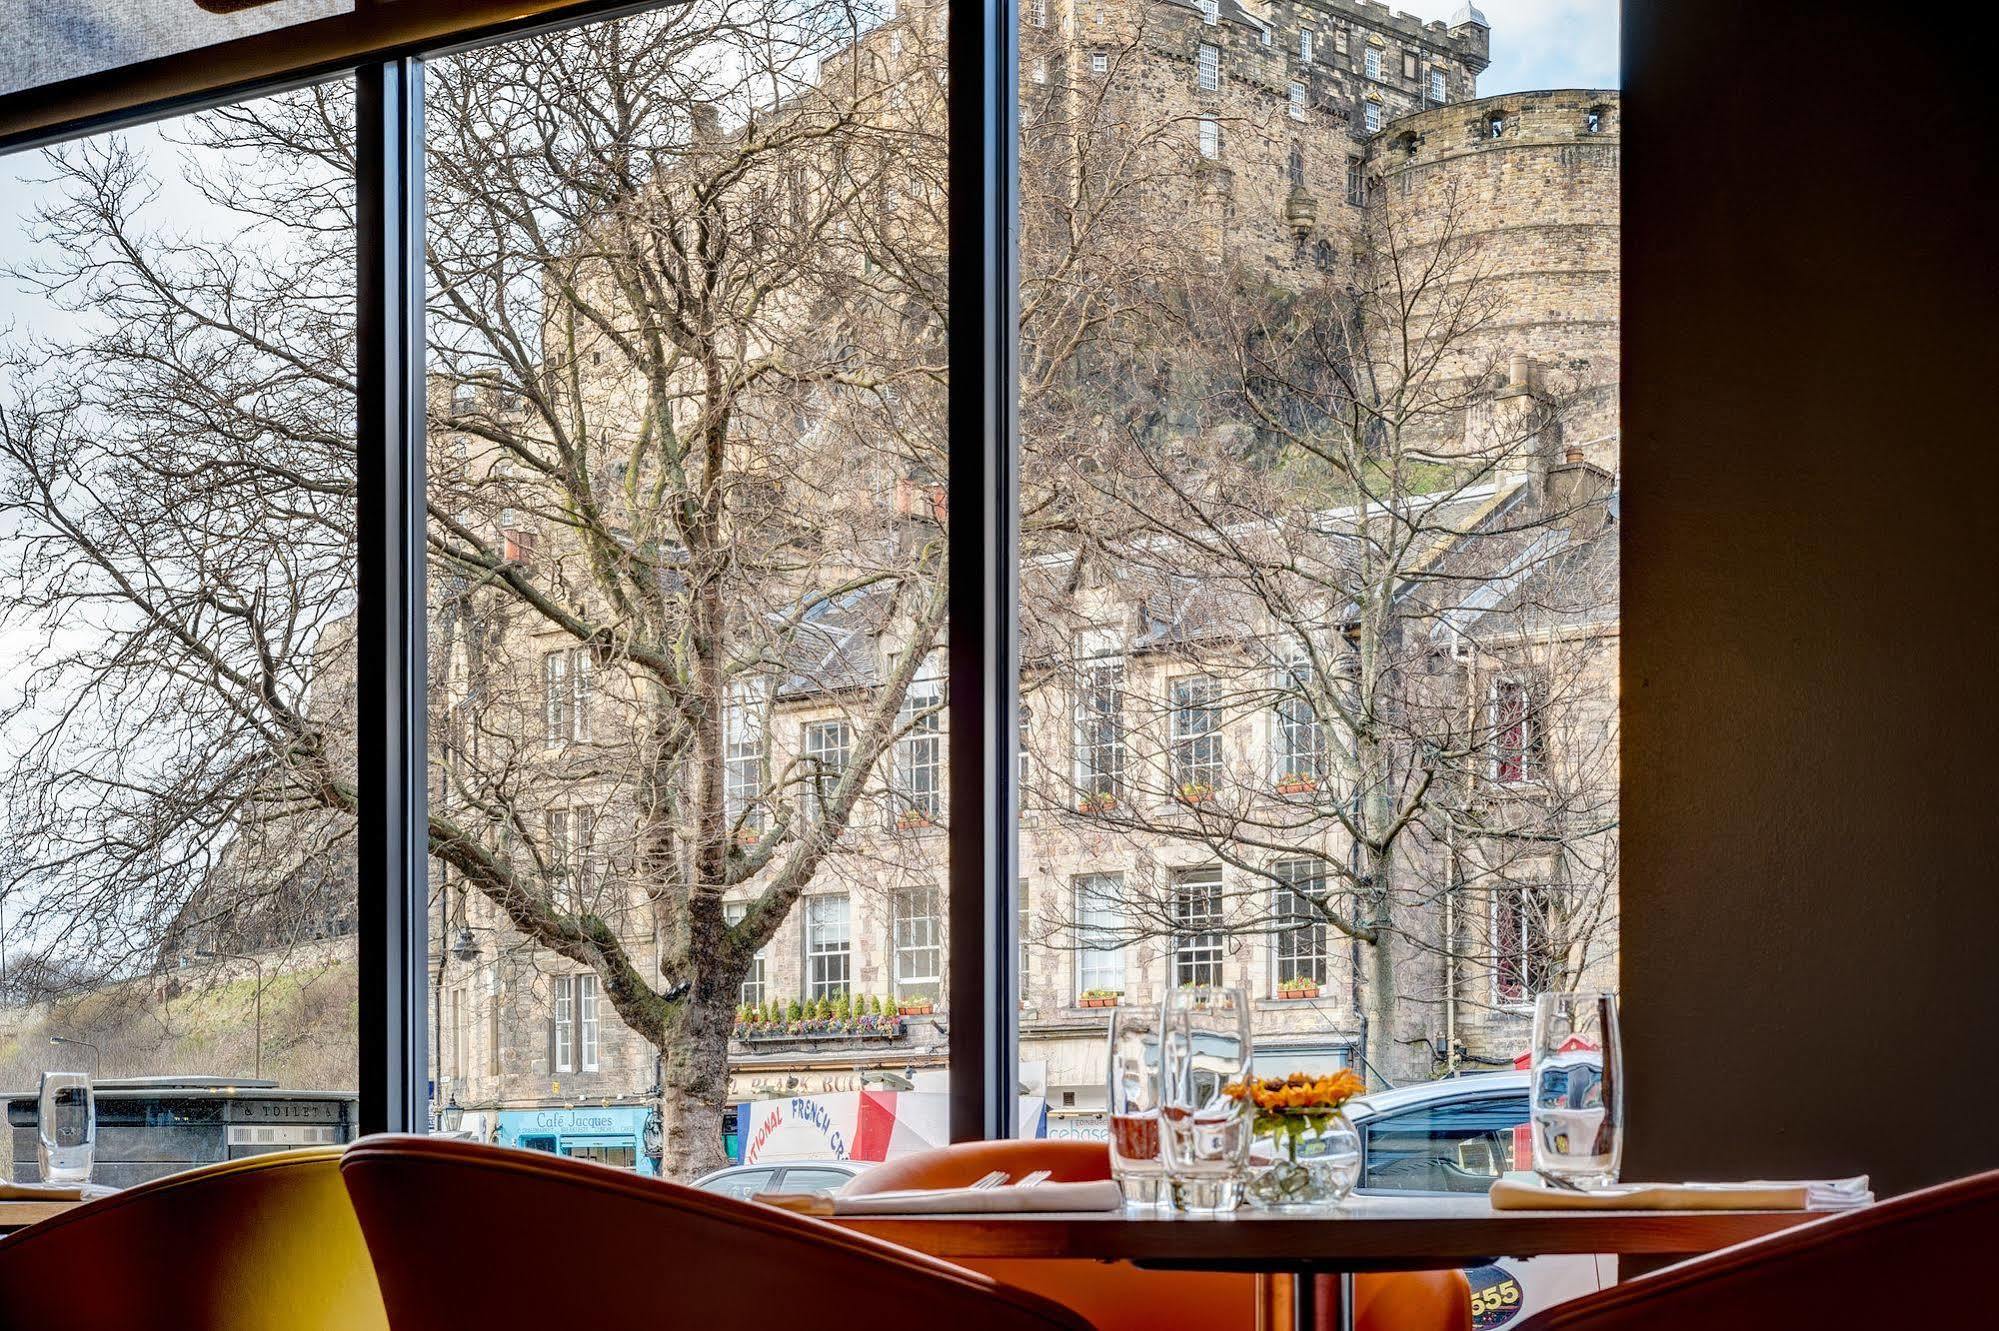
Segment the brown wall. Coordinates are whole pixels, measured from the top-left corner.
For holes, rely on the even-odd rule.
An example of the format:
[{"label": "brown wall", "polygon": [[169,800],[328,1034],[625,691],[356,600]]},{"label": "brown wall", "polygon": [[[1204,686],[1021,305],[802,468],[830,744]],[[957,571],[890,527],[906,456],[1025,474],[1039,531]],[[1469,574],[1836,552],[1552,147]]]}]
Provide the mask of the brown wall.
[{"label": "brown wall", "polygon": [[[1995,281],[1993,108],[1970,89],[1977,51],[1849,0],[1630,0],[1626,7],[1625,340],[1624,990],[1632,1066],[1629,1177],[1782,1176],[1870,1171],[1888,1192],[1999,1164],[1999,964],[1999,822],[1992,799],[1999,734],[1999,549],[1994,520]],[[1880,91],[1909,70],[1927,71],[1903,96]]]}]

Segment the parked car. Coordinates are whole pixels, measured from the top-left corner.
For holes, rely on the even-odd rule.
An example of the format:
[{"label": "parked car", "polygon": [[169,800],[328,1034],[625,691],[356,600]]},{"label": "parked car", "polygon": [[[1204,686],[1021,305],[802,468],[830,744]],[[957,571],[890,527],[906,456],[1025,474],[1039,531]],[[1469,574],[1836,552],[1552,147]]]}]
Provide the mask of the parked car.
[{"label": "parked car", "polygon": [[[1495,1179],[1510,1171],[1529,1169],[1529,1076],[1522,1071],[1471,1075],[1388,1090],[1355,1099],[1348,1110],[1363,1143],[1359,1192],[1385,1195],[1484,1194]],[[1616,1282],[1615,1258],[1606,1256],[1559,1256],[1508,1260],[1466,1271],[1471,1286],[1474,1331],[1495,1331],[1524,1316]]]},{"label": "parked car", "polygon": [[808,1192],[836,1189],[868,1167],[868,1162],[824,1160],[729,1166],[695,1180],[693,1187],[741,1199],[765,1192]]}]

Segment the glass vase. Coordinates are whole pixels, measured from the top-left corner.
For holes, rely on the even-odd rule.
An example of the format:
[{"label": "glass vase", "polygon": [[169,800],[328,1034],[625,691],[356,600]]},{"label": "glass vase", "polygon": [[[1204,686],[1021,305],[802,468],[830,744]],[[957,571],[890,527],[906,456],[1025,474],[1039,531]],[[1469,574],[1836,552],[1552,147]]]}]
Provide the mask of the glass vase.
[{"label": "glass vase", "polygon": [[1361,1163],[1360,1136],[1342,1109],[1323,1113],[1283,1113],[1259,1115],[1256,1156],[1273,1161],[1254,1172],[1246,1188],[1251,1201],[1264,1209],[1285,1210],[1324,1207],[1342,1203],[1357,1184]]}]

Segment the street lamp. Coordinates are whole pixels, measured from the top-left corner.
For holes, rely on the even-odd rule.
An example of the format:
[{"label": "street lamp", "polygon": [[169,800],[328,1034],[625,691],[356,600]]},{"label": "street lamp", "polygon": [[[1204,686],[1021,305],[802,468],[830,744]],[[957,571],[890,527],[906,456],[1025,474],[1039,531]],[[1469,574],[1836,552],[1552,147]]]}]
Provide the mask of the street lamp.
[{"label": "street lamp", "polygon": [[214,950],[200,949],[194,954],[199,958],[213,960],[232,960],[249,962],[255,969],[255,985],[253,996],[255,1016],[254,1051],[254,1076],[256,1080],[262,1081],[262,1041],[261,998],[263,986],[262,963],[257,957]]},{"label": "street lamp", "polygon": [[439,1112],[439,1126],[441,1133],[448,1135],[457,1133],[462,1126],[464,1111],[457,1100],[455,1090],[451,1092],[448,1102]]},{"label": "street lamp", "polygon": [[98,1081],[101,1071],[101,1053],[97,1045],[85,1040],[52,1034],[48,1039],[50,1046],[76,1045],[90,1050],[93,1058],[92,1081]]}]

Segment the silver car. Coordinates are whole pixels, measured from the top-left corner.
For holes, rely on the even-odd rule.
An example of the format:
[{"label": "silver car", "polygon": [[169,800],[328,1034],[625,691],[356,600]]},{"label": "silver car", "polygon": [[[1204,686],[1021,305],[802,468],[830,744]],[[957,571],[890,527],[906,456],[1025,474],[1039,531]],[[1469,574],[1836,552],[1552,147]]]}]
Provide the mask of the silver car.
[{"label": "silver car", "polygon": [[693,1187],[740,1199],[748,1199],[759,1192],[809,1192],[836,1189],[868,1167],[867,1163],[844,1160],[817,1160],[729,1166],[694,1180]]}]

